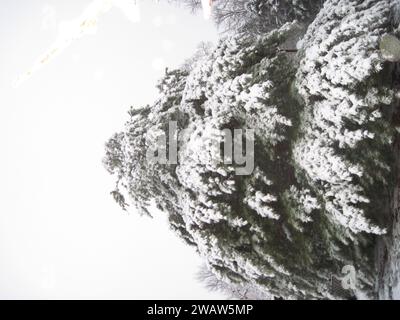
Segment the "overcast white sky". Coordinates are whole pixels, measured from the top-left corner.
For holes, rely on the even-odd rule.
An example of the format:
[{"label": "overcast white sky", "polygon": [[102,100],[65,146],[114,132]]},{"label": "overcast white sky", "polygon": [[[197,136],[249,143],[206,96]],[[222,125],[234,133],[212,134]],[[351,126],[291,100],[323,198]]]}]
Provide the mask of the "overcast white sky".
[{"label": "overcast white sky", "polygon": [[162,214],[154,220],[122,212],[109,195],[115,183],[102,166],[104,142],[127,121],[127,111],[130,105],[138,106],[150,103],[156,98],[155,82],[164,73],[164,65],[175,66],[191,55],[200,40],[216,40],[216,31],[210,22],[203,19],[201,14],[195,17],[185,11],[149,0],[141,0],[141,23],[133,24],[117,9],[113,9],[100,19],[97,34],[79,39],[16,89],[11,86],[16,77],[30,68],[36,60],[56,39],[59,21],[76,19],[92,0],[1,0],[0,9],[0,245],[0,298],[77,298],[186,299],[221,298],[219,294],[207,292],[193,277],[201,261],[192,249],[186,246],[168,229]]}]

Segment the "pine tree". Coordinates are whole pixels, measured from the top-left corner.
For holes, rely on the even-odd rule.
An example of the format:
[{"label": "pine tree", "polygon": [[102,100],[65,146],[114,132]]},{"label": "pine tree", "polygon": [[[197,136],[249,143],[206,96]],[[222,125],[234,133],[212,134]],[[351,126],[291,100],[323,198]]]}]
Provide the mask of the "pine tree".
[{"label": "pine tree", "polygon": [[[296,59],[281,49],[297,27],[296,23],[287,23],[279,28],[258,36],[243,32],[221,39],[215,48],[205,55],[192,67],[168,71],[159,84],[160,96],[152,105],[130,111],[131,118],[121,133],[114,135],[106,145],[105,166],[117,179],[117,200],[130,203],[146,214],[151,200],[167,215],[171,228],[187,243],[195,247],[218,284],[243,293],[242,288],[261,293],[263,297],[300,299],[309,298],[344,298],[343,294],[332,289],[331,276],[339,277],[343,266],[352,264],[357,270],[357,291],[372,296],[374,278],[373,253],[374,235],[385,232],[376,213],[383,209],[387,195],[384,191],[390,184],[391,161],[389,147],[393,134],[387,114],[392,101],[384,60],[379,53],[379,40],[389,29],[389,1],[328,0],[306,33]],[[244,128],[255,129],[254,169],[250,175],[237,175],[238,163],[215,161],[222,148],[223,133]],[[167,135],[170,121],[176,122],[179,132],[178,163],[160,163],[146,158],[148,151],[162,135]],[[170,140],[165,147],[166,152],[173,147]]]}]

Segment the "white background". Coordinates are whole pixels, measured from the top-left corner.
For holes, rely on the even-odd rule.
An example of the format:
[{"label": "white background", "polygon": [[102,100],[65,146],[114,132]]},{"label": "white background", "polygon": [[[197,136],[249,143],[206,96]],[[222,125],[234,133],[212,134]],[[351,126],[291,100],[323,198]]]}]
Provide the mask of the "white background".
[{"label": "white background", "polygon": [[91,0],[59,0],[55,1],[1,0],[0,5],[0,291],[0,298],[100,298],[165,299],[215,298],[222,296],[207,292],[194,276],[201,262],[192,248],[188,247],[169,230],[163,214],[159,213],[156,219],[141,217],[134,213],[125,214],[114,202],[109,194],[115,183],[101,165],[105,141],[115,132],[122,129],[130,105],[139,106],[152,103],[156,97],[155,81],[163,75],[165,65],[176,66],[191,55],[200,40],[216,40],[216,31],[210,22],[183,10],[148,0],[141,1],[141,23],[133,24],[117,9],[113,9],[100,19],[97,34],[79,39],[15,90],[12,84],[16,77],[30,68],[36,60],[56,39],[59,21],[76,19]]}]

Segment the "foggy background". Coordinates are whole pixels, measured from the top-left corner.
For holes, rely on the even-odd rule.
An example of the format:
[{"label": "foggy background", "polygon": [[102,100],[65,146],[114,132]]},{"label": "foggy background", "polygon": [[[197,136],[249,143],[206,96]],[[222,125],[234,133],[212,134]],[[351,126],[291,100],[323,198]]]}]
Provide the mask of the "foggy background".
[{"label": "foggy background", "polygon": [[211,22],[204,19],[201,14],[194,16],[182,9],[149,0],[140,1],[141,19],[137,24],[130,22],[119,9],[113,9],[100,18],[96,35],[89,35],[77,40],[17,88],[12,87],[17,76],[26,72],[56,39],[60,22],[77,18],[92,0],[54,1],[2,0],[0,6],[0,283],[0,299],[35,298],[205,299],[222,298],[220,294],[208,292],[194,277],[201,262],[193,249],[188,247],[169,230],[163,214],[159,212],[154,220],[122,211],[109,194],[114,189],[114,180],[102,167],[105,141],[115,132],[120,130],[128,117],[127,112],[130,106],[140,106],[152,103],[156,97],[156,82],[163,74],[166,66],[171,68],[180,64],[193,53],[199,41],[216,41],[216,31]]}]

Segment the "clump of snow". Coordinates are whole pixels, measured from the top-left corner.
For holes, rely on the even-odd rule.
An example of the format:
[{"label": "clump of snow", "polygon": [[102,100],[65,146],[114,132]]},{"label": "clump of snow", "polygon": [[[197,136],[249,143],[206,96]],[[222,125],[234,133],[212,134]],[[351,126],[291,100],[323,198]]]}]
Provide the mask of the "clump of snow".
[{"label": "clump of snow", "polygon": [[392,35],[387,34],[382,37],[382,38],[380,42],[380,49],[383,59],[388,60],[386,61],[396,62],[400,61],[400,40],[396,37]]}]

